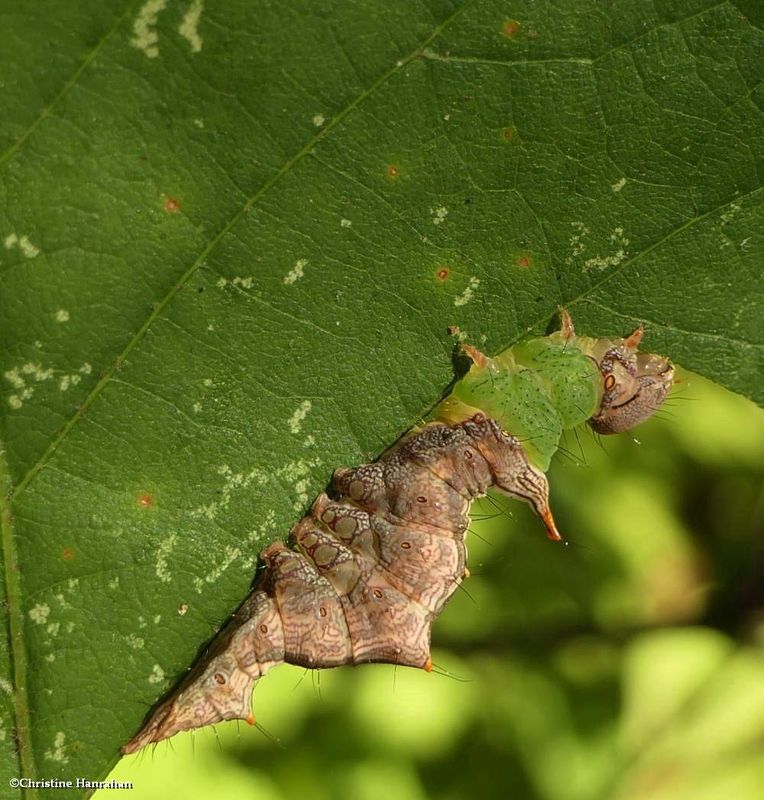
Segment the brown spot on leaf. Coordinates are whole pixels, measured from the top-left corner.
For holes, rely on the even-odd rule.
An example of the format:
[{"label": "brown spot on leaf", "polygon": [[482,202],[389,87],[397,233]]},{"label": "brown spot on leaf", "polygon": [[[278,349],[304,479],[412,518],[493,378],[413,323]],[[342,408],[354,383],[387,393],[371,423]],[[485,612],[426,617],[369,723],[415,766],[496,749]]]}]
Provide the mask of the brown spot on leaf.
[{"label": "brown spot on leaf", "polygon": [[517,266],[523,269],[526,269],[532,266],[533,260],[531,256],[527,255],[521,255],[517,257],[516,262]]},{"label": "brown spot on leaf", "polygon": [[143,492],[138,496],[137,501],[138,505],[143,508],[147,508],[151,507],[154,503],[154,499],[152,495],[147,492]]},{"label": "brown spot on leaf", "polygon": [[521,27],[520,23],[514,20],[507,20],[503,23],[501,31],[504,36],[508,38],[515,38]]},{"label": "brown spot on leaf", "polygon": [[387,173],[388,177],[393,178],[397,178],[399,175],[399,170],[396,164],[389,164],[387,167]]},{"label": "brown spot on leaf", "polygon": [[502,132],[503,139],[508,142],[514,138],[515,132],[514,128],[510,127],[505,127]]},{"label": "brown spot on leaf", "polygon": [[74,557],[74,550],[70,547],[64,547],[62,555],[64,560],[71,561]]},{"label": "brown spot on leaf", "polygon": [[180,211],[180,205],[179,201],[175,198],[169,196],[165,198],[164,205],[164,211],[171,213],[176,213]]},{"label": "brown spot on leaf", "polygon": [[445,282],[449,279],[450,275],[450,269],[446,267],[441,267],[436,271],[435,275],[437,280],[441,282]]}]

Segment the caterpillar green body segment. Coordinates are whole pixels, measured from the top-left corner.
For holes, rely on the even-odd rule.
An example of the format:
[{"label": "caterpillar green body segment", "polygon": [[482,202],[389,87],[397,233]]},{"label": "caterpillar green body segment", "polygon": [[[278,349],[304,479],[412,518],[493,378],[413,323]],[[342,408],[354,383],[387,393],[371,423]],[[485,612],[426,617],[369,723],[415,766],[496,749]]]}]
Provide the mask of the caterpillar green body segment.
[{"label": "caterpillar green body segment", "polygon": [[645,420],[654,413],[666,397],[673,380],[673,365],[661,356],[637,353],[643,332],[641,326],[625,338],[576,337],[571,318],[562,311],[562,328],[549,336],[518,343],[492,358],[467,345],[461,347],[473,362],[468,372],[456,382],[451,393],[436,409],[435,417],[452,423],[467,418],[479,411],[494,419],[522,441],[531,462],[543,471],[547,469],[564,431],[587,422],[601,434],[622,432]]}]

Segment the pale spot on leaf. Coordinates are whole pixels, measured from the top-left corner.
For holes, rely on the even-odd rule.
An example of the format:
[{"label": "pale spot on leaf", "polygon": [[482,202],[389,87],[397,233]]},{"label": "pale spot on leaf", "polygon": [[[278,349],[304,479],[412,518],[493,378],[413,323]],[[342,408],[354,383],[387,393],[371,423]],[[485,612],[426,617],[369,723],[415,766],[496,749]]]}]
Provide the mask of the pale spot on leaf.
[{"label": "pale spot on leaf", "polygon": [[480,284],[480,279],[475,276],[471,276],[468,285],[462,293],[454,299],[454,305],[458,307],[465,305],[471,301],[475,292]]},{"label": "pale spot on leaf", "polygon": [[54,595],[54,599],[58,602],[62,610],[67,610],[72,608],[71,604],[67,601],[65,597],[62,593],[57,593],[59,594]]},{"label": "pale spot on leaf", "polygon": [[41,625],[46,623],[51,608],[46,604],[36,604],[29,612],[29,617],[37,624]]},{"label": "pale spot on leaf", "polygon": [[203,0],[194,0],[188,8],[178,29],[179,34],[188,41],[191,47],[192,53],[197,53],[201,51],[203,42],[201,37],[198,32],[198,28],[203,8]]},{"label": "pale spot on leaf", "polygon": [[250,277],[236,277],[229,279],[221,277],[216,284],[218,288],[225,288],[226,285],[231,285],[246,289],[250,289],[254,284],[254,278]]},{"label": "pale spot on leaf", "polygon": [[216,582],[229,566],[241,555],[241,550],[236,547],[229,546],[225,547],[223,559],[205,576],[204,580],[208,583],[212,583]]},{"label": "pale spot on leaf", "polygon": [[171,576],[168,567],[168,558],[177,541],[177,534],[172,534],[160,544],[157,553],[155,572],[158,578],[164,582],[170,582]]},{"label": "pale spot on leaf", "polygon": [[628,255],[626,248],[630,241],[625,237],[623,227],[620,226],[615,228],[609,238],[611,243],[618,248],[612,253],[604,255],[597,255],[585,261],[583,266],[585,270],[602,270],[617,266],[627,259]]},{"label": "pale spot on leaf", "polygon": [[430,209],[430,212],[433,218],[432,221],[434,225],[438,225],[442,224],[445,220],[448,214],[448,209],[444,206],[442,206],[434,209]]},{"label": "pale spot on leaf", "polygon": [[5,237],[4,242],[5,249],[11,249],[18,247],[23,255],[27,258],[31,259],[36,257],[40,252],[39,248],[32,243],[27,235],[19,235],[15,233],[11,233]]},{"label": "pale spot on leaf", "polygon": [[158,15],[164,10],[167,4],[167,0],[149,0],[141,7],[133,24],[133,36],[129,42],[132,46],[143,51],[148,58],[155,58],[159,55],[158,40],[158,34],[155,29],[157,24]]},{"label": "pale spot on leaf", "polygon": [[19,246],[24,256],[31,259],[36,257],[40,252],[39,248],[32,244],[27,236],[21,236],[19,240]]},{"label": "pale spot on leaf", "polygon": [[312,407],[312,402],[309,400],[305,400],[300,405],[293,413],[289,420],[289,424],[290,432],[295,435],[300,432],[302,424]]},{"label": "pale spot on leaf", "polygon": [[52,748],[45,751],[45,758],[54,761],[61,763],[68,763],[68,756],[66,752],[66,737],[64,732],[60,731],[55,734],[55,736]]},{"label": "pale spot on leaf", "polygon": [[267,474],[258,468],[253,469],[247,473],[234,473],[229,465],[225,464],[218,467],[218,472],[223,478],[223,484],[219,494],[219,499],[208,504],[198,507],[191,512],[192,517],[205,517],[210,520],[215,518],[219,512],[228,508],[234,490],[246,489],[254,480],[259,485],[263,485],[267,480]]},{"label": "pale spot on leaf", "polygon": [[291,271],[284,277],[283,282],[284,284],[289,285],[293,284],[304,275],[304,269],[308,263],[306,259],[299,259],[295,264]]},{"label": "pale spot on leaf", "polygon": [[152,670],[152,674],[148,678],[148,682],[152,684],[160,684],[164,682],[165,678],[165,674],[163,670],[159,664],[154,664]]}]

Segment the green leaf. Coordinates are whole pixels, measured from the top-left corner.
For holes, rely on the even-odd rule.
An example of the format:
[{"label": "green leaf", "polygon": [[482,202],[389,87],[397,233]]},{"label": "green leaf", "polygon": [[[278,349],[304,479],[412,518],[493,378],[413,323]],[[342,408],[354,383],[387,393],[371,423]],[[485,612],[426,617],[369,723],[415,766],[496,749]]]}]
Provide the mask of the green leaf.
[{"label": "green leaf", "polygon": [[568,306],[581,333],[616,335],[645,320],[649,347],[761,402],[764,227],[761,16],[746,2],[532,2],[312,3],[96,2],[32,4],[9,0],[0,12],[0,176],[0,270],[2,277],[2,443],[9,490],[2,531],[7,648],[0,649],[3,719],[14,719],[19,751],[2,739],[9,775],[103,776],[146,712],[246,592],[262,544],[284,536],[337,466],[373,457],[437,402],[451,377],[449,325],[457,324],[490,353],[547,326],[560,303]]}]

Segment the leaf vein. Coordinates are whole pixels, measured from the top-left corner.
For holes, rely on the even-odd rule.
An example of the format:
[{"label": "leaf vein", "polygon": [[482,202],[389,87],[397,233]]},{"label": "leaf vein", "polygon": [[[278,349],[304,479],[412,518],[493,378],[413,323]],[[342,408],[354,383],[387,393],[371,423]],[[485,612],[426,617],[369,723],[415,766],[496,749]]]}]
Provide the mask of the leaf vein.
[{"label": "leaf vein", "polygon": [[279,170],[248,198],[246,202],[210,240],[197,257],[158,303],[112,364],[103,374],[74,414],[67,420],[40,457],[29,469],[13,490],[14,498],[23,492],[49,460],[113,377],[118,367],[129,353],[134,349],[184,285],[199,268],[218,244],[264,195],[312,151],[318,142],[330,131],[337,126],[404,66],[416,57],[475,1],[467,0],[458,7],[429,34],[411,53],[396,61],[365,89],[352,100],[303,146],[283,164]]}]

